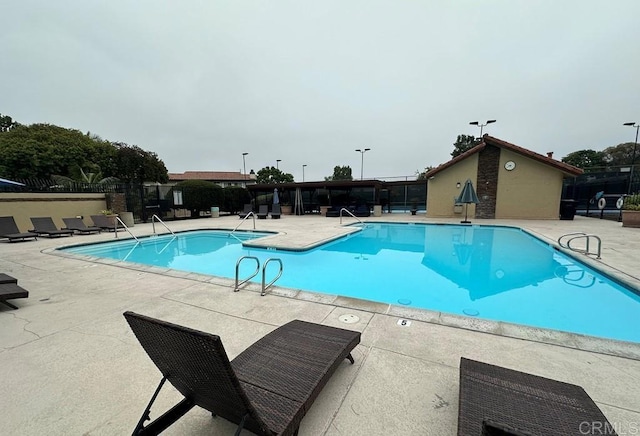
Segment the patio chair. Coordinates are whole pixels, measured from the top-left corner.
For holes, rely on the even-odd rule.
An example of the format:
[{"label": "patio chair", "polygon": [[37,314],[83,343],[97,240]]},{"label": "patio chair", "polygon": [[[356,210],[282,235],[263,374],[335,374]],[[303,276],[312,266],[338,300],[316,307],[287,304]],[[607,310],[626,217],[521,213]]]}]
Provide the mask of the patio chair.
[{"label": "patio chair", "polygon": [[73,236],[74,231],[69,229],[64,229],[62,230],[57,228],[51,217],[31,217],[30,219],[34,227],[33,232],[41,236],[44,235],[48,237]]},{"label": "patio chair", "polygon": [[268,205],[261,205],[260,204],[258,213],[256,215],[258,219],[266,219],[268,215]]},{"label": "patio chair", "polygon": [[0,273],[0,303],[1,303],[13,309],[18,309],[18,307],[5,300],[20,298],[28,298],[29,292],[16,284],[18,280],[4,273]]},{"label": "patio chair", "polygon": [[253,212],[253,209],[251,204],[244,204],[243,212],[239,213],[238,215],[240,219],[246,218],[249,214],[249,213]]},{"label": "patio chair", "polygon": [[460,364],[460,385],[458,427],[458,436],[499,435],[519,435],[523,436],[600,434],[617,435],[613,427],[585,391],[579,386],[468,359],[462,357]]},{"label": "patio chair", "polygon": [[272,206],[271,217],[273,219],[279,219],[281,216],[281,209],[280,204],[275,204]]},{"label": "patio chair", "polygon": [[5,216],[0,218],[0,238],[5,238],[9,240],[9,242],[24,241],[28,239],[37,239],[38,234],[31,232],[27,232],[21,233],[17,226],[17,225],[13,216]]},{"label": "patio chair", "polygon": [[90,216],[96,227],[98,227],[103,230],[111,231],[115,232],[123,229],[115,218],[109,217],[105,215],[100,214],[98,215],[92,215]]},{"label": "patio chair", "polygon": [[[295,435],[302,420],[323,387],[345,358],[354,363],[351,352],[360,341],[361,333],[297,320],[281,326],[253,344],[230,362],[219,336],[206,333],[126,311],[124,316],[144,349],[163,375],[162,379],[133,434],[158,434],[166,429],[196,405],[201,407],[238,425],[237,436],[244,427],[258,435]],[[152,404],[167,379],[185,398],[171,409],[146,426]]]},{"label": "patio chair", "polygon": [[63,218],[63,222],[66,224],[66,228],[77,232],[81,234],[90,234],[95,232],[99,233],[101,232],[101,228],[94,226],[87,226],[81,218],[73,217],[71,218]]}]

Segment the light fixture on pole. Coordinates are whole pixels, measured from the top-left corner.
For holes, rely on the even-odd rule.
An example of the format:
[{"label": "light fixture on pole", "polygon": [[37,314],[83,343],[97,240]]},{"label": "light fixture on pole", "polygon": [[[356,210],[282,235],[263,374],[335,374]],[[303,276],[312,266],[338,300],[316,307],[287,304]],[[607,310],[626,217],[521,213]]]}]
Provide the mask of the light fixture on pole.
[{"label": "light fixture on pole", "polygon": [[363,180],[363,161],[364,153],[371,150],[370,148],[365,148],[363,149],[357,149],[354,151],[362,153],[361,154],[361,180]]},{"label": "light fixture on pole", "polygon": [[246,167],[245,156],[249,154],[248,152],[244,152],[243,154],[242,152],[243,162],[243,179],[247,180],[246,179]]},{"label": "light fixture on pole", "polygon": [[624,126],[628,126],[636,128],[636,133],[634,146],[632,155],[630,175],[629,179],[628,190],[628,194],[632,193],[631,192],[634,173],[634,169],[636,153],[638,141],[638,134],[640,130],[640,125],[635,122],[628,122],[623,124]]},{"label": "light fixture on pole", "polygon": [[308,165],[304,164],[302,166],[302,180],[304,183],[305,179],[305,167]]},{"label": "light fixture on pole", "polygon": [[281,162],[281,159],[277,159],[276,162],[276,168],[279,169],[279,162]]},{"label": "light fixture on pole", "polygon": [[468,124],[473,125],[475,125],[480,127],[480,138],[482,138],[483,131],[483,127],[487,126],[489,124],[494,123],[498,120],[492,119],[494,120],[488,120],[483,124],[482,124],[477,121],[473,121]]}]

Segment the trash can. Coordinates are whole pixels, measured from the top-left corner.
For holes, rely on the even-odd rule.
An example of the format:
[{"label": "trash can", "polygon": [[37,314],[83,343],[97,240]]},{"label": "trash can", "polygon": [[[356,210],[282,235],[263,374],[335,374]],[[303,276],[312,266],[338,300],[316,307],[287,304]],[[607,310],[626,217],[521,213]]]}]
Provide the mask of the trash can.
[{"label": "trash can", "polygon": [[214,218],[219,218],[219,207],[211,207],[211,217]]},{"label": "trash can", "polygon": [[134,217],[132,212],[121,212],[118,214],[123,223],[128,227],[133,227],[134,225]]},{"label": "trash can", "polygon": [[571,199],[561,200],[560,207],[560,220],[573,220],[575,215],[576,209],[576,201]]},{"label": "trash can", "polygon": [[380,205],[374,205],[373,208],[373,216],[376,217],[381,217],[382,215],[382,206]]}]

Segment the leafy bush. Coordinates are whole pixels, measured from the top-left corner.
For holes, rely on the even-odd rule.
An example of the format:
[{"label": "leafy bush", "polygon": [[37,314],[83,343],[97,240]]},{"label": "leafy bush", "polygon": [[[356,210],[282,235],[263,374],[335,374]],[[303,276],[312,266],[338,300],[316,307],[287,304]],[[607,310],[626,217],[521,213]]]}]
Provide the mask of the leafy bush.
[{"label": "leafy bush", "polygon": [[227,211],[233,214],[243,210],[244,204],[251,203],[251,197],[247,189],[242,187],[235,186],[224,187],[223,192],[224,197],[223,204],[223,210]]},{"label": "leafy bush", "polygon": [[191,211],[191,217],[195,218],[199,217],[201,211],[208,211],[213,206],[221,205],[224,197],[222,188],[216,184],[212,182],[201,180],[187,180],[177,184],[173,189],[182,191],[183,207]]},{"label": "leafy bush", "polygon": [[631,210],[640,211],[640,194],[634,194],[636,195],[631,195],[626,197],[624,202],[623,209],[626,210]]}]

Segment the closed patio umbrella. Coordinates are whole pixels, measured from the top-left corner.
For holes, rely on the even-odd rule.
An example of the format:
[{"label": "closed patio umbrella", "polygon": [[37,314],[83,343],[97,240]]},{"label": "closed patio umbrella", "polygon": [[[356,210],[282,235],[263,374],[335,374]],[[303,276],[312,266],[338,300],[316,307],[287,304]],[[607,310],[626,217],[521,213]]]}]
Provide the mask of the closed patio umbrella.
[{"label": "closed patio umbrella", "polygon": [[460,223],[471,223],[467,220],[467,216],[468,204],[471,203],[478,204],[479,200],[475,191],[472,183],[470,179],[467,179],[462,190],[460,196],[456,200],[457,203],[465,203],[465,219]]},{"label": "closed patio umbrella", "polygon": [[279,200],[278,189],[276,188],[274,188],[273,199],[273,204],[279,204]]}]

